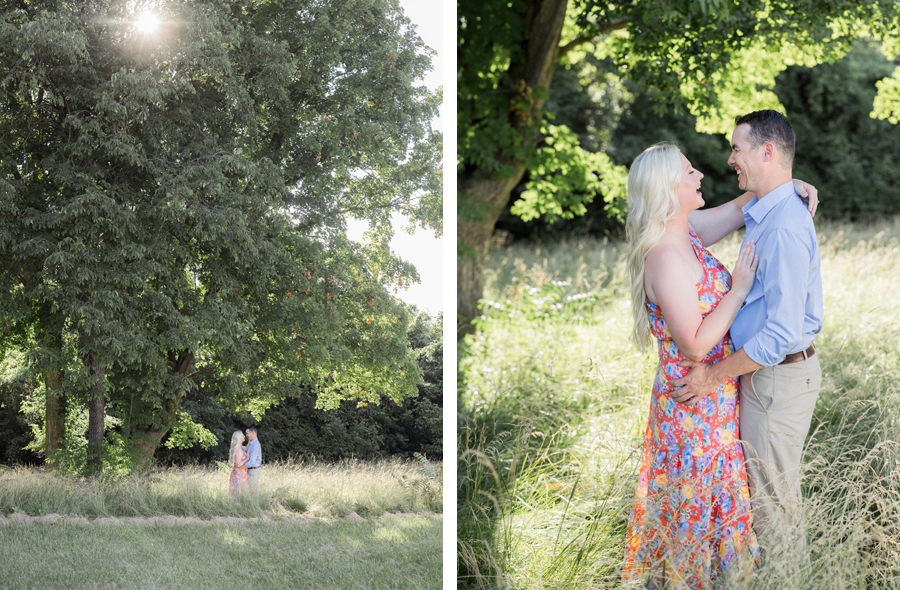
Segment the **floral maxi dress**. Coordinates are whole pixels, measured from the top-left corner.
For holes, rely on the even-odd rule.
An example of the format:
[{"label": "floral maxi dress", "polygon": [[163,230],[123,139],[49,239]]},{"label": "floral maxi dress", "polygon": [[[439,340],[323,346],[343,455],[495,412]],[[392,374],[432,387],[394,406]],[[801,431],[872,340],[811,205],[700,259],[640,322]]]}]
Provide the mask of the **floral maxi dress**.
[{"label": "floral maxi dress", "polygon": [[[234,497],[238,497],[250,488],[249,487],[247,476],[248,472],[246,465],[241,467],[232,467],[230,476],[229,489],[230,494]],[[247,451],[245,449],[242,453],[242,461],[246,462],[248,455]]]},{"label": "floral maxi dress", "polygon": [[[676,365],[685,358],[674,342],[658,306],[647,300],[652,333],[658,340],[659,363],[652,391],[649,420],[646,432],[634,507],[629,524],[624,577],[650,588],[701,588],[716,580],[744,577],[751,570],[759,554],[756,538],[750,526],[750,504],[743,454],[739,441],[739,416],[738,379],[731,379],[693,406],[676,403],[668,396],[673,387],[669,381],[685,375],[690,369]],[[697,284],[700,310],[705,319],[731,287],[731,276],[724,266],[705,249],[695,233],[690,231],[692,246],[705,272]],[[702,362],[717,363],[734,351],[728,334],[707,355]]]}]

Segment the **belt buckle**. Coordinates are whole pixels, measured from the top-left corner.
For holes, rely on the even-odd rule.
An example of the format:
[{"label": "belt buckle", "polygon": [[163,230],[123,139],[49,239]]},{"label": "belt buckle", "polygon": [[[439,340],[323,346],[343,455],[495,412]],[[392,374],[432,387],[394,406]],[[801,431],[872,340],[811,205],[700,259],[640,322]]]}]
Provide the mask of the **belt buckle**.
[{"label": "belt buckle", "polygon": [[795,353],[791,353],[785,356],[785,359],[778,364],[792,364],[798,362],[802,360],[806,360],[812,356],[816,351],[813,342],[807,348],[801,351]]}]

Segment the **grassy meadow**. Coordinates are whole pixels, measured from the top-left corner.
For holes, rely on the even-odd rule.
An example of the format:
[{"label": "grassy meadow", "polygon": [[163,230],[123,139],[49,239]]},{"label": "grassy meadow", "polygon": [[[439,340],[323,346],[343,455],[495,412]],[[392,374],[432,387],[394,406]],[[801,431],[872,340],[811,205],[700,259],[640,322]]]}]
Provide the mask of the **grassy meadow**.
[{"label": "grassy meadow", "polygon": [[[459,585],[465,588],[619,588],[625,540],[656,362],[656,348],[640,353],[630,342],[631,318],[621,242],[574,238],[564,243],[496,245],[490,253],[481,330],[460,345],[459,386],[457,545]],[[823,373],[823,384],[804,452],[802,471],[808,560],[789,533],[771,550],[746,588],[781,590],[792,589],[899,588],[900,584],[900,321],[900,220],[887,220],[876,226],[817,222],[821,250],[826,322],[816,341]],[[739,232],[709,249],[731,269],[738,254],[741,236]]]},{"label": "grassy meadow", "polygon": [[440,588],[442,567],[441,464],[393,460],[376,462],[347,461],[336,464],[290,462],[265,464],[258,495],[234,499],[228,495],[228,471],[218,467],[189,467],[151,470],[119,478],[87,478],[29,468],[0,468],[0,562],[5,565],[4,589],[235,588],[248,582],[270,588],[397,589]]}]

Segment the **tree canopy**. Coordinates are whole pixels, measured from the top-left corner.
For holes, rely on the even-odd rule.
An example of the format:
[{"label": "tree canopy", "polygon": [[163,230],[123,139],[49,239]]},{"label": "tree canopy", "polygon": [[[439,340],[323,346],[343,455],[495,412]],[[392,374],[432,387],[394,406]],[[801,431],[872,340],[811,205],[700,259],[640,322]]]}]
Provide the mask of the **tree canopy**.
[{"label": "tree canopy", "polygon": [[[869,35],[895,48],[900,10],[894,3],[882,0],[871,2],[782,2],[767,0],[741,2],[666,0],[622,3],[587,0],[525,0],[514,3],[458,1],[458,175],[459,197],[458,315],[462,334],[470,330],[482,289],[481,276],[486,249],[496,220],[508,202],[511,191],[527,173],[530,181],[513,211],[524,218],[540,215],[567,217],[584,214],[585,204],[600,194],[614,214],[623,215],[624,167],[614,165],[603,151],[588,153],[562,125],[551,126],[545,103],[557,63],[578,63],[589,53],[611,61],[615,74],[644,88],[660,108],[678,108],[698,115],[698,130],[727,133],[735,114],[781,105],[769,89],[776,75],[790,64],[810,65],[840,57],[855,39]],[[885,117],[897,112],[895,82],[885,82],[885,104],[878,107]]]},{"label": "tree canopy", "polygon": [[[64,397],[92,404],[92,417],[113,416],[122,421],[128,442],[148,455],[171,428],[192,432],[181,402],[199,370],[211,373],[226,407],[260,412],[303,383],[316,389],[319,407],[336,407],[342,399],[403,399],[422,378],[406,342],[407,313],[389,290],[418,279],[414,268],[389,251],[390,213],[397,211],[441,233],[440,134],[430,128],[441,98],[417,83],[430,66],[429,52],[394,0],[231,1],[213,0],[155,6],[156,29],[136,27],[138,16],[126,2],[0,1],[0,267],[2,344],[24,347],[35,373],[47,375],[48,400]],[[347,240],[344,227],[349,217],[369,220],[372,229],[363,245]]]},{"label": "tree canopy", "polygon": [[[888,60],[873,40],[858,40],[843,58],[811,67],[793,64],[776,76],[773,87],[767,88],[782,106],[797,135],[797,156],[794,162],[794,175],[815,184],[822,198],[816,218],[867,222],[883,216],[896,214],[900,185],[900,171],[891,161],[900,137],[900,126],[878,118],[874,110],[877,85],[889,79],[900,59]],[[734,171],[727,163],[730,152],[730,134],[698,132],[698,117],[689,113],[658,112],[648,91],[631,82],[610,75],[610,62],[588,54],[583,61],[558,68],[546,108],[555,115],[554,124],[568,127],[577,134],[580,145],[590,151],[603,150],[615,164],[626,166],[652,142],[673,141],[703,174],[703,196],[708,208],[733,200],[738,191]],[[521,203],[515,199],[530,179],[527,173],[495,226],[515,239],[551,240],[578,235],[606,236],[620,234],[625,229],[611,207],[601,199],[585,204],[587,211],[583,216],[549,221],[549,214],[525,221],[510,210]],[[860,177],[871,190],[858,190]]]}]

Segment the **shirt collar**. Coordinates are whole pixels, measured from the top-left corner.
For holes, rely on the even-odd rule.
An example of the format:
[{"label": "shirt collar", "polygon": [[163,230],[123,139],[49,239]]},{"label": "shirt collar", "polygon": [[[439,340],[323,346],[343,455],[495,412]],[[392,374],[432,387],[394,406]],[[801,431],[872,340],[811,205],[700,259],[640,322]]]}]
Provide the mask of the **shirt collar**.
[{"label": "shirt collar", "polygon": [[796,194],[792,181],[788,181],[774,189],[761,200],[755,195],[742,209],[743,213],[752,217],[757,224],[761,223],[768,213],[773,209],[787,197]]}]

